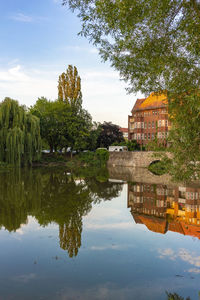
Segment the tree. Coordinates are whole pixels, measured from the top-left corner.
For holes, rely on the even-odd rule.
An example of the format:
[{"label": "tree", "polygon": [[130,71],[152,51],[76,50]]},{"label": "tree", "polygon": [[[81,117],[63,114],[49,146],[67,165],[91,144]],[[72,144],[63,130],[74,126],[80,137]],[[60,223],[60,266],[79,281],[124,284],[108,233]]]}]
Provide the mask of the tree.
[{"label": "tree", "polygon": [[[200,145],[199,139],[195,137],[195,156],[193,147],[190,141],[186,142],[189,131],[192,137],[193,135],[189,121],[184,124],[184,130],[181,129],[185,116],[181,112],[185,110],[184,106],[187,107],[187,101],[185,97],[188,93],[193,100],[187,120],[191,116],[195,122],[199,117],[199,113],[194,114],[194,111],[199,111],[200,95],[199,91],[200,85],[200,57],[199,53],[200,35],[200,4],[198,0],[125,0],[124,1],[118,0],[113,1],[107,0],[63,0],[63,5],[67,4],[73,11],[77,9],[79,17],[82,23],[82,29],[81,34],[89,38],[92,43],[99,48],[100,54],[104,61],[110,60],[112,67],[119,71],[122,79],[129,83],[129,92],[141,92],[147,94],[153,91],[158,92],[166,91],[167,96],[169,103],[169,112],[173,120],[173,127],[179,134],[179,136],[172,134],[170,138],[172,143],[177,144],[177,138],[181,141],[185,140],[187,147],[187,151],[181,147],[175,148],[170,148],[172,152],[176,151],[174,157],[174,162],[173,166],[180,167],[180,160],[177,160],[180,154],[184,163],[186,180],[190,173],[186,170],[191,168],[191,161],[193,166],[193,171],[199,173],[196,162],[192,158],[197,159]],[[174,115],[177,115],[177,108],[180,116],[178,122]]]},{"label": "tree", "polygon": [[57,151],[58,146],[62,144],[66,144],[66,141],[63,132],[63,128],[66,122],[66,118],[65,118],[64,114],[66,115],[68,111],[68,107],[62,102],[57,100],[58,101],[50,101],[43,97],[37,99],[37,101],[35,105],[30,109],[31,113],[35,115],[40,119],[41,137],[48,143],[50,150],[52,154],[53,150]]},{"label": "tree", "polygon": [[191,93],[186,93],[188,94],[182,95],[181,99],[178,103],[171,104],[173,112],[173,119],[172,117],[173,126],[170,132],[169,139],[169,149],[173,154],[173,160],[169,166],[169,170],[171,174],[174,178],[178,180],[191,179],[196,179],[200,178],[200,129],[200,105],[199,96]]},{"label": "tree", "polygon": [[199,53],[200,33],[200,3],[196,0],[167,0],[163,1],[157,0],[117,0],[113,1],[107,0],[100,1],[92,0],[63,0],[63,5],[67,4],[73,11],[77,8],[82,24],[82,29],[81,34],[89,38],[90,41],[100,49],[100,54],[104,60],[109,59],[114,67],[118,70],[123,78],[130,83],[130,90],[135,92],[140,91],[147,93],[154,91],[166,90],[172,92],[177,92],[187,91],[199,87],[200,81],[200,58]]},{"label": "tree", "polygon": [[81,106],[82,102],[81,82],[80,75],[79,77],[77,69],[75,66],[69,65],[68,68],[64,74],[64,72],[59,76],[58,85],[58,99],[72,106],[78,105]]},{"label": "tree", "polygon": [[100,133],[97,140],[97,146],[100,147],[106,147],[106,148],[113,144],[114,142],[118,142],[119,143],[123,141],[124,141],[123,134],[120,130],[120,127],[117,125],[113,124],[110,122],[104,122],[104,123],[100,125],[101,129]]},{"label": "tree", "polygon": [[43,97],[38,99],[35,105],[30,109],[31,113],[35,115],[40,119],[41,132],[41,136],[48,144],[52,154],[53,150],[57,151],[57,149],[70,147],[72,153],[72,150],[77,150],[86,149],[88,144],[88,138],[92,125],[92,119],[89,113],[85,110],[80,107],[71,106],[63,101],[58,100],[54,101],[50,101]]},{"label": "tree", "polygon": [[68,147],[72,148],[71,149],[71,154],[73,150],[82,150],[87,149],[89,140],[88,139],[90,135],[90,131],[92,127],[92,119],[89,113],[85,110],[81,108],[77,109],[71,108],[68,115],[68,119],[67,124],[66,122],[67,127],[63,129],[65,133],[64,135],[66,138]]},{"label": "tree", "polygon": [[9,98],[5,98],[5,100],[0,103],[0,161],[6,162],[6,163],[20,166],[22,164],[31,164],[33,160],[38,160],[40,157],[41,148],[40,127],[39,119],[26,111],[24,107],[19,105],[18,102]]}]

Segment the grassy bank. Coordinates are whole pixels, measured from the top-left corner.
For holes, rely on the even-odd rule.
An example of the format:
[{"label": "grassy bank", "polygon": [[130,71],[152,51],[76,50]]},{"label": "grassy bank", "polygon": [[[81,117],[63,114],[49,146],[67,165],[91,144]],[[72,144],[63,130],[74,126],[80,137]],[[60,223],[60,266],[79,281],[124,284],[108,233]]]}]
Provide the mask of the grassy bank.
[{"label": "grassy bank", "polygon": [[89,167],[89,166],[94,167],[101,167],[106,166],[107,161],[109,157],[109,153],[107,150],[103,149],[98,149],[94,152],[90,151],[77,153],[71,157],[70,154],[52,153],[53,154],[47,153],[43,153],[41,158],[39,162],[36,162],[32,165],[37,166],[57,166],[55,165],[62,166],[60,165],[66,166],[70,168]]}]

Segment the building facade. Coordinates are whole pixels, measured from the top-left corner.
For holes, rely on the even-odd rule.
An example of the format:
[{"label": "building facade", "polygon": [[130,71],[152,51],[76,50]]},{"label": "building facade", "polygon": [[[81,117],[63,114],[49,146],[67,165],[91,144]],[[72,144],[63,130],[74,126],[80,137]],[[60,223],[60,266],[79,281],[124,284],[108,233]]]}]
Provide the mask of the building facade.
[{"label": "building facade", "polygon": [[137,140],[137,143],[141,145],[146,145],[157,137],[159,143],[165,145],[166,145],[166,139],[168,136],[168,132],[170,128],[168,117],[168,106],[167,95],[163,94],[158,95],[152,92],[149,97],[141,99],[137,99],[137,100],[131,111],[132,115],[128,116],[128,140]]},{"label": "building facade", "polygon": [[122,131],[123,136],[125,140],[128,140],[128,128],[121,128],[119,129],[121,133]]}]

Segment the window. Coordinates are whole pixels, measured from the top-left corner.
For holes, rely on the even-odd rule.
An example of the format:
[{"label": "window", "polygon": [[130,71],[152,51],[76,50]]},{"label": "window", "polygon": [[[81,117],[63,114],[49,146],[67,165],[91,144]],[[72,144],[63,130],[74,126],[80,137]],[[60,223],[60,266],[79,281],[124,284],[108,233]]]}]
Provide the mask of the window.
[{"label": "window", "polygon": [[161,122],[163,121],[159,120],[158,123],[158,127],[161,127],[162,122],[161,124]]},{"label": "window", "polygon": [[144,134],[142,132],[141,137],[141,139],[144,140]]},{"label": "window", "polygon": [[145,141],[147,138],[147,134],[145,132],[144,137]]},{"label": "window", "polygon": [[168,127],[168,120],[165,120],[165,127]]},{"label": "window", "polygon": [[144,123],[144,127],[146,130],[147,126],[147,122]]},{"label": "window", "polygon": [[150,140],[151,136],[150,132],[149,134],[148,132],[148,140]]},{"label": "window", "polygon": [[144,122],[141,122],[141,128],[144,128]]},{"label": "window", "polygon": [[154,128],[154,121],[152,121],[152,128]]},{"label": "window", "polygon": [[151,128],[151,122],[148,123],[148,128]]},{"label": "window", "polygon": [[154,139],[155,135],[154,137],[154,133],[152,133],[152,139]]}]

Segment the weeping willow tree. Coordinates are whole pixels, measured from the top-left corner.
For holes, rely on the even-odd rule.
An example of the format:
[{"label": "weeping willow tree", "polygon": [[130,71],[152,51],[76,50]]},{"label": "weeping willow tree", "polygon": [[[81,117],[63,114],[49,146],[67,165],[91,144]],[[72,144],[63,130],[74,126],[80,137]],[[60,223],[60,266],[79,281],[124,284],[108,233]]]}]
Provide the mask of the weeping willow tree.
[{"label": "weeping willow tree", "polygon": [[30,164],[34,161],[37,161],[40,157],[41,148],[40,127],[40,123],[38,118],[32,115],[26,111],[24,107],[19,105],[18,102],[9,98],[5,98],[5,100],[0,103],[0,161],[10,164],[15,165]]}]

